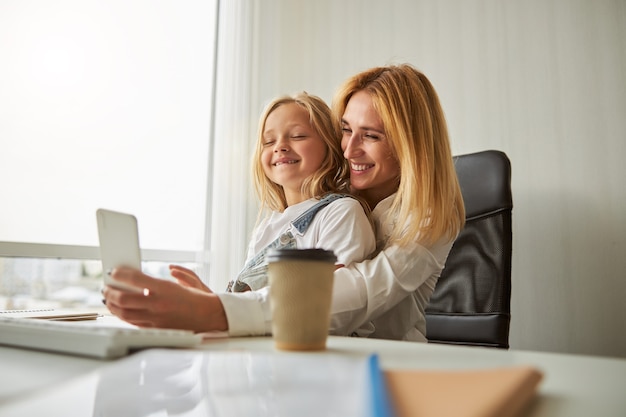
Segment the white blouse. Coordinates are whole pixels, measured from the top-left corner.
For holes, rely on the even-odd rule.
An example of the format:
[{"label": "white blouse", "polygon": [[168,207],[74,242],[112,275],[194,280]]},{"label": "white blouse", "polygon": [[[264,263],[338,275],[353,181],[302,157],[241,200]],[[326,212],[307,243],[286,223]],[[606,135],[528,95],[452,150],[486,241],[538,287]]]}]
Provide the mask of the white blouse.
[{"label": "white blouse", "polygon": [[[402,247],[384,245],[390,235],[393,222],[388,216],[394,194],[379,203],[372,212],[379,244],[383,249],[370,260],[353,263],[335,271],[333,298],[331,310],[331,334],[350,335],[403,340],[426,341],[425,309],[442,270],[453,242],[443,239],[428,248],[417,243]],[[235,336],[271,334],[271,314],[269,306],[268,287],[258,291],[218,294],[226,312],[230,335]]]}]

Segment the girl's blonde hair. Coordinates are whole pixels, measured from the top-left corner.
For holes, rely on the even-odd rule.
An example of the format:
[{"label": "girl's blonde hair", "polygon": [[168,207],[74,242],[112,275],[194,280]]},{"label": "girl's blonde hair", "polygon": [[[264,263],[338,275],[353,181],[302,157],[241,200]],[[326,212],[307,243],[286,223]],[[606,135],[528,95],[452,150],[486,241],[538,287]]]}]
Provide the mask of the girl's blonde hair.
[{"label": "girl's blonde hair", "polygon": [[303,92],[290,96],[282,96],[269,103],[261,116],[259,124],[257,145],[253,157],[252,167],[255,190],[262,208],[281,212],[288,207],[283,187],[271,181],[264,172],[261,160],[261,156],[263,148],[263,135],[267,118],[274,110],[283,105],[292,103],[296,104],[308,112],[310,123],[327,147],[327,155],[319,169],[306,179],[302,185],[302,193],[308,198],[320,198],[329,193],[347,193],[349,189],[349,172],[347,162],[343,156],[339,139],[333,125],[332,116],[329,106],[319,97]]},{"label": "girl's blonde hair", "polygon": [[348,79],[336,93],[332,104],[335,127],[340,132],[342,118],[349,100],[356,92],[365,91],[370,95],[374,106],[382,120],[386,136],[393,154],[400,164],[399,188],[391,206],[391,215],[394,220],[394,227],[387,244],[407,245],[410,241],[430,245],[443,237],[454,239],[463,226],[465,219],[465,209],[451,153],[445,116],[436,92],[427,77],[409,64],[403,64],[369,69]]}]

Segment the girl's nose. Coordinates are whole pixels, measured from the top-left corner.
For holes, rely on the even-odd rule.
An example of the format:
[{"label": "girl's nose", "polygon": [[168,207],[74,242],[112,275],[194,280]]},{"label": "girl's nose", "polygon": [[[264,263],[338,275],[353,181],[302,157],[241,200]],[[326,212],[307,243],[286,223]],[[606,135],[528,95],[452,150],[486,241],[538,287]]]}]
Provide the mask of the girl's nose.
[{"label": "girl's nose", "polygon": [[287,142],[283,140],[281,140],[276,142],[274,148],[274,152],[286,152],[290,150],[290,149]]}]

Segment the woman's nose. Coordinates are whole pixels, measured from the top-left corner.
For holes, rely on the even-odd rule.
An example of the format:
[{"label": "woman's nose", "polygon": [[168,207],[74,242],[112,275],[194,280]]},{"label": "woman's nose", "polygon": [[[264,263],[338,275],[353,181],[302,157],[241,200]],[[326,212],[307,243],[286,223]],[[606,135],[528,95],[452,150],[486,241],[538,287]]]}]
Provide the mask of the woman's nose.
[{"label": "woman's nose", "polygon": [[343,154],[346,159],[352,158],[361,154],[362,152],[360,145],[362,144],[358,137],[354,134],[348,136],[344,136],[342,142]]}]

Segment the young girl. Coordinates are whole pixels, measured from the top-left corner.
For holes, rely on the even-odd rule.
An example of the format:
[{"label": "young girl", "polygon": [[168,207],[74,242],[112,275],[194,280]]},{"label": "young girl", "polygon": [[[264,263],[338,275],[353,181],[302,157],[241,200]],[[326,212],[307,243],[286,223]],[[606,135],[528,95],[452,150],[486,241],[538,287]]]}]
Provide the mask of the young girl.
[{"label": "young girl", "polygon": [[275,100],[267,106],[260,120],[258,141],[253,158],[253,173],[255,189],[266,215],[255,227],[249,246],[247,260],[236,281],[230,283],[228,290],[238,292],[261,289],[267,285],[267,264],[265,260],[266,251],[273,248],[322,248],[334,251],[340,266],[364,259],[375,247],[373,231],[362,208],[357,200],[347,197],[349,179],[346,162],[336,139],[329,108],[320,98],[304,93],[292,97],[285,96]]},{"label": "young girl", "polygon": [[[362,260],[375,249],[375,239],[371,224],[360,202],[348,196],[349,175],[332,120],[330,109],[320,98],[304,93],[290,97],[282,97],[269,104],[260,120],[258,141],[253,160],[253,173],[256,192],[261,202],[263,215],[254,230],[250,243],[246,263],[236,280],[230,283],[228,290],[217,299],[192,271],[179,266],[170,266],[172,276],[178,279],[178,283],[152,278],[133,270],[130,284],[149,289],[149,297],[144,297],[107,287],[103,291],[109,311],[132,324],[149,327],[189,328],[197,331],[218,329],[211,324],[214,308],[221,311],[232,306],[243,319],[229,318],[233,323],[253,321],[263,317],[237,308],[241,300],[267,296],[267,263],[264,256],[270,248],[319,248],[331,250],[336,254],[339,266]],[[113,278],[125,280],[125,269],[113,271]],[[230,327],[230,334],[237,334],[237,326]]]}]

